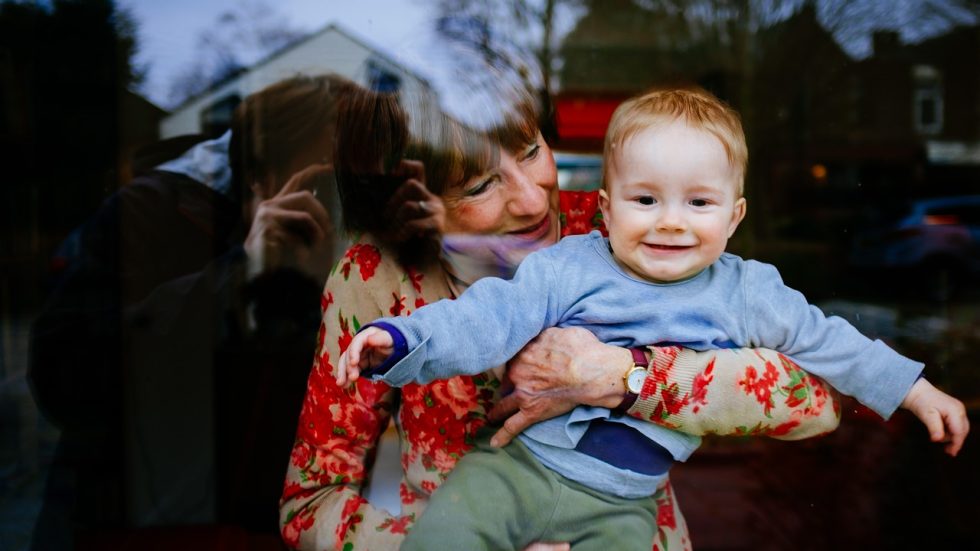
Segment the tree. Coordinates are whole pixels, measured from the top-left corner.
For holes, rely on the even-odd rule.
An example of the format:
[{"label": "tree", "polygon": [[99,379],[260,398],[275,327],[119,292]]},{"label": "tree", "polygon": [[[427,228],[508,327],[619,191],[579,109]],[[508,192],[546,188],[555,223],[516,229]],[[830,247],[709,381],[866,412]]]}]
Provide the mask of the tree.
[{"label": "tree", "polygon": [[305,37],[307,33],[291,25],[287,18],[263,2],[257,0],[239,4],[234,8],[220,14],[209,28],[201,32],[197,38],[198,54],[194,61],[178,74],[170,84],[169,99],[172,105],[177,105],[236,74],[265,57],[284,48]]},{"label": "tree", "polygon": [[[488,78],[486,70],[477,69],[468,73],[473,80],[497,78],[500,74],[521,80],[528,88],[538,91],[543,111],[550,114],[556,82],[555,76],[559,66],[558,47],[560,39],[560,24],[575,17],[583,4],[583,0],[498,0],[489,2],[482,0],[440,0],[437,11],[441,16],[437,21],[436,32],[451,45],[461,46],[480,55],[482,63],[493,68],[496,74]],[[546,136],[553,135],[555,130],[547,117],[542,131]],[[480,86],[481,82],[473,82],[474,86]]]},{"label": "tree", "polygon": [[[121,97],[141,79],[141,72],[130,62],[137,51],[136,25],[130,15],[111,0],[56,0],[49,3],[23,3],[3,2],[0,6],[0,51],[8,54],[6,68],[10,79],[3,85],[0,131],[11,138],[6,151],[11,161],[4,168],[7,185],[3,186],[3,230],[21,232],[32,226],[57,234],[77,224],[99,204],[107,192],[114,189],[112,171],[116,168],[120,150]],[[30,239],[37,243],[36,233]]]}]

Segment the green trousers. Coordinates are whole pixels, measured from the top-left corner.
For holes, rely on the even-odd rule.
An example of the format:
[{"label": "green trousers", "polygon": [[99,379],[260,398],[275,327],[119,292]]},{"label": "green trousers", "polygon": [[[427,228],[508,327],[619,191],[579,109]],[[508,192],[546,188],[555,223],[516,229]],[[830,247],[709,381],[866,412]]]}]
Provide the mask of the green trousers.
[{"label": "green trousers", "polygon": [[434,493],[424,513],[411,529],[401,547],[402,551],[431,551],[436,550],[469,551],[486,550],[490,551],[519,550],[534,542],[569,542],[574,551],[651,550],[656,531],[657,505],[653,498],[627,499],[601,493],[563,477],[545,468],[518,439],[503,448],[491,448],[484,437],[474,450],[461,459],[442,486]]}]

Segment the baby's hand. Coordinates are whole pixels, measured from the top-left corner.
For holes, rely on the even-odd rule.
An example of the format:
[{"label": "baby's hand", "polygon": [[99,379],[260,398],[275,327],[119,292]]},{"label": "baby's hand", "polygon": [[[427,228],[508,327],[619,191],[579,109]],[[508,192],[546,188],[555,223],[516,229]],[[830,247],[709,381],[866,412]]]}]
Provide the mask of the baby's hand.
[{"label": "baby's hand", "polygon": [[346,351],[342,354],[337,368],[336,379],[338,385],[343,386],[357,380],[362,370],[378,366],[382,364],[386,358],[394,352],[394,341],[388,332],[377,327],[368,327],[354,336]]},{"label": "baby's hand", "polygon": [[910,411],[920,419],[926,426],[929,432],[931,440],[935,442],[946,442],[945,450],[948,455],[957,456],[969,431],[969,422],[963,402],[937,389],[925,379],[919,379],[910,390],[900,406]]}]

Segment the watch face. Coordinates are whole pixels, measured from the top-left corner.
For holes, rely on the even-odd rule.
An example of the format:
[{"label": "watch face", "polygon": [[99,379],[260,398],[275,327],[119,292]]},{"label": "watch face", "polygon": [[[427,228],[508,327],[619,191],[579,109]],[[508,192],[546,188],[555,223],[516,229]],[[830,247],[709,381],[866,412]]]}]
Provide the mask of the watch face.
[{"label": "watch face", "polygon": [[648,373],[644,368],[635,368],[627,375],[627,386],[629,391],[638,395],[642,389],[644,383]]}]

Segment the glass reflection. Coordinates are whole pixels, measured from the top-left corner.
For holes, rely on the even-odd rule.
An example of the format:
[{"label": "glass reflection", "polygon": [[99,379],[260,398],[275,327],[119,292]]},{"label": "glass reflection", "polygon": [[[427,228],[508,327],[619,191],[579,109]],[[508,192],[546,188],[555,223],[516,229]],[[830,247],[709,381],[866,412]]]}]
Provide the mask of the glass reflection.
[{"label": "glass reflection", "polygon": [[[253,139],[281,141],[286,154],[264,145],[251,155],[276,167],[245,172],[228,204],[202,206],[159,197],[145,198],[148,214],[127,202],[147,176],[164,167],[197,181],[219,182],[233,165],[220,140],[252,95],[286,79],[334,73],[364,89],[396,95],[406,105],[435,105],[465,126],[484,131],[508,116],[495,94],[517,82],[537,94],[545,115],[542,131],[554,150],[563,189],[598,188],[597,158],[607,121],[618,102],[655,84],[696,83],[723,98],[741,113],[749,141],[748,214],[729,250],[778,265],[786,281],[826,309],[927,364],[926,377],[968,403],[974,421],[980,397],[980,378],[970,359],[980,341],[979,290],[980,102],[980,9],[968,0],[918,2],[771,0],[748,1],[597,0],[366,2],[344,7],[297,1],[274,4],[174,3],[169,13],[150,2],[62,1],[0,3],[0,135],[6,148],[0,247],[1,407],[5,421],[0,436],[0,530],[15,549],[69,546],[65,524],[33,531],[47,497],[78,496],[83,512],[112,528],[88,545],[111,546],[135,527],[223,523],[231,531],[203,533],[181,528],[155,535],[199,542],[218,536],[279,542],[276,501],[316,336],[318,286],[346,246],[332,174],[305,169],[332,164],[330,134],[300,136],[291,126]],[[884,423],[849,402],[841,429],[821,440],[792,444],[714,439],[673,477],[696,546],[705,548],[828,547],[964,546],[980,537],[972,520],[980,510],[976,452],[970,442],[955,462],[939,456],[905,415]],[[215,273],[213,262],[245,247],[254,212],[299,173],[315,195],[323,239],[312,283],[280,282],[299,312],[255,309],[255,294],[229,297],[170,300],[165,291],[193,288],[188,276]],[[195,176],[170,165],[194,151],[216,165]],[[158,478],[148,454],[179,476]],[[89,470],[61,462],[67,447]],[[238,275],[243,281],[262,272],[261,262]],[[189,489],[180,500],[163,497],[183,484]],[[62,366],[42,383],[45,361]],[[799,494],[812,495],[813,508],[799,509]],[[312,123],[317,115],[303,106],[299,122]],[[167,203],[174,220],[154,220]]]}]

